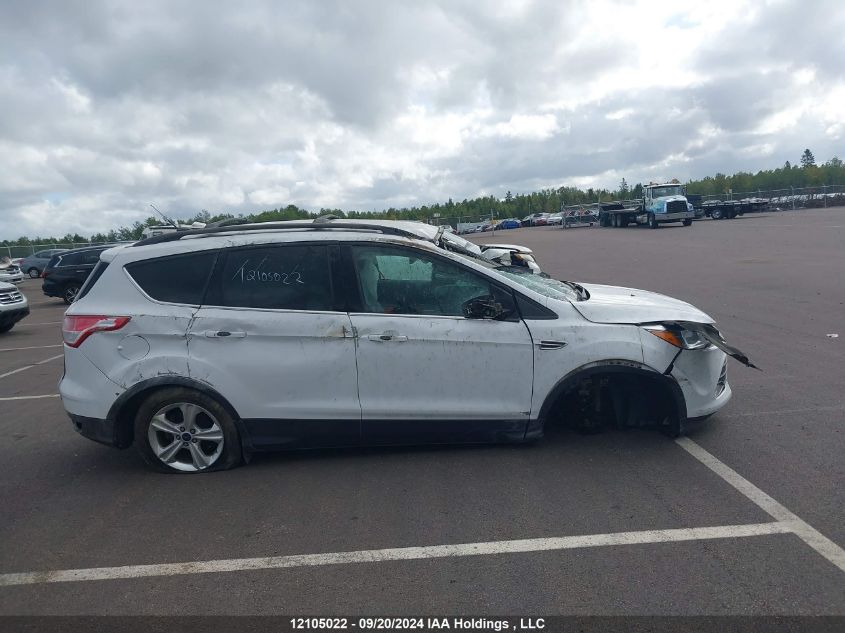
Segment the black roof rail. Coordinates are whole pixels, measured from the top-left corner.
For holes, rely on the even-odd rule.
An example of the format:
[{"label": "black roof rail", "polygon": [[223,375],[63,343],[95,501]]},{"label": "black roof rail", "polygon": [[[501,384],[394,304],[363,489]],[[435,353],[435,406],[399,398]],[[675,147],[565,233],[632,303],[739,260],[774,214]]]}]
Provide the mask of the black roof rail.
[{"label": "black roof rail", "polygon": [[391,235],[426,240],[422,236],[396,227],[357,222],[356,223],[325,219],[317,224],[312,221],[285,221],[210,227],[194,229],[181,229],[135,242],[132,246],[140,246],[177,241],[185,237],[194,237],[211,236],[221,233],[236,233],[256,231],[305,230],[317,231],[342,229],[357,231],[373,231]]}]

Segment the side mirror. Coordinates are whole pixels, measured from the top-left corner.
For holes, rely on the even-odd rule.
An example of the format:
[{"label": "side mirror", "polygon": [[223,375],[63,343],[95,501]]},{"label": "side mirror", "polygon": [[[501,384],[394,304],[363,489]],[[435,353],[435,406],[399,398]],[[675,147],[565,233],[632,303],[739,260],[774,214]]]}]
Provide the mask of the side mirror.
[{"label": "side mirror", "polygon": [[507,312],[501,304],[496,301],[493,297],[488,295],[471,299],[462,304],[462,312],[466,318],[475,319],[485,319],[492,320],[499,319],[507,315]]}]

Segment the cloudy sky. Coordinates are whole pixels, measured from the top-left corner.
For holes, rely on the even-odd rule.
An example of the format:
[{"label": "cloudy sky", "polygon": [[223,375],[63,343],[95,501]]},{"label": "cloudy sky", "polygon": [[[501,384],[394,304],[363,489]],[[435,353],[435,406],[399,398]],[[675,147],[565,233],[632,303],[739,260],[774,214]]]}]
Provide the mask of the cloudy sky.
[{"label": "cloudy sky", "polygon": [[248,212],[292,204],[308,208],[379,209],[566,185],[615,187],[623,176],[630,182],[776,167],[810,147],[820,162],[845,152],[845,5],[839,0],[617,2],[503,1],[210,1],[0,0],[0,238],[107,230],[150,215],[149,202],[181,218],[205,209],[214,212]]}]

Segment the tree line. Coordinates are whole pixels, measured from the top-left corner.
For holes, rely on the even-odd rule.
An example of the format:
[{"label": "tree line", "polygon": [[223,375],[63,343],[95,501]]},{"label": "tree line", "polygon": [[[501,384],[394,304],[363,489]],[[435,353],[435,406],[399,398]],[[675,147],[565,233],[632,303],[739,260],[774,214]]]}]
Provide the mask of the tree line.
[{"label": "tree line", "polygon": [[[584,189],[568,186],[542,189],[531,193],[514,195],[508,190],[502,199],[491,195],[456,202],[451,199],[444,203],[401,208],[390,208],[383,211],[347,211],[321,208],[317,212],[291,205],[249,214],[213,213],[203,211],[187,217],[182,216],[172,219],[189,224],[196,221],[208,223],[237,217],[256,222],[307,219],[326,214],[353,219],[369,219],[430,220],[438,218],[455,222],[462,218],[469,220],[493,216],[497,218],[521,217],[536,212],[556,212],[564,205],[588,204],[598,201],[633,199],[642,197],[643,182],[631,186],[623,178],[616,190],[588,188]],[[730,190],[735,193],[764,191],[831,185],[845,185],[845,167],[842,160],[835,156],[821,165],[817,165],[811,151],[806,149],[795,166],[786,161],[782,167],[750,173],[741,171],[730,175],[720,174],[686,182],[687,192],[708,196],[725,194]],[[68,234],[61,237],[45,236],[24,237],[0,242],[1,246],[25,246],[37,244],[129,241],[139,239],[144,229],[162,223],[161,217],[150,216],[145,221],[90,235]]]}]

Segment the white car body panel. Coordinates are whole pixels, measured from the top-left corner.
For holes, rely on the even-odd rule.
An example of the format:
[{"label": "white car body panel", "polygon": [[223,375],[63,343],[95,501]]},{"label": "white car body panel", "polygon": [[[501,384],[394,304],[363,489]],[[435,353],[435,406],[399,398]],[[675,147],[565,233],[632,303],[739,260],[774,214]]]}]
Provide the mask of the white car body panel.
[{"label": "white car body panel", "polygon": [[[474,419],[505,420],[528,419],[531,411],[532,377],[532,340],[525,323],[438,316],[371,314],[352,314],[351,318],[358,337],[358,364],[361,407],[363,419],[400,419],[405,420],[440,418],[451,420]],[[393,336],[393,340],[380,340],[381,335]]]},{"label": "white car body panel", "polygon": [[590,294],[589,301],[580,301],[572,304],[588,320],[599,323],[637,324],[671,320],[710,323],[715,322],[710,316],[686,302],[656,293],[637,289],[586,283],[581,284]]},{"label": "white car body panel", "polygon": [[[537,419],[547,398],[557,384],[566,376],[578,369],[600,360],[624,361],[636,366],[644,365],[643,350],[639,335],[640,328],[631,325],[597,324],[584,320],[570,303],[555,301],[555,310],[561,318],[555,320],[527,320],[534,343],[534,385],[532,403],[532,419]],[[561,349],[542,349],[540,343],[544,341],[566,343]]]},{"label": "white car body panel", "polygon": [[[198,310],[189,330],[190,375],[222,391],[241,417],[260,419],[360,419],[354,337],[349,315],[345,313],[210,307]],[[220,331],[230,332],[230,336],[211,336]]]}]

